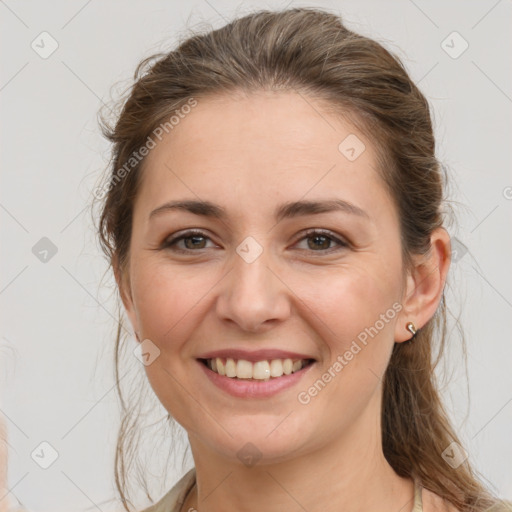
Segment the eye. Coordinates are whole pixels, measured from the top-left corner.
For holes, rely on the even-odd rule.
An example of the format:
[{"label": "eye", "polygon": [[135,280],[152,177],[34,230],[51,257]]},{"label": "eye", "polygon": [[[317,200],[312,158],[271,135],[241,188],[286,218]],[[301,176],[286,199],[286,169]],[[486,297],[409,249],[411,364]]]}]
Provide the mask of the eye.
[{"label": "eye", "polygon": [[[350,245],[346,242],[342,241],[327,230],[311,229],[306,232],[306,236],[304,236],[298,241],[306,240],[308,241],[306,250],[311,250],[314,252],[332,252],[348,246]],[[331,242],[337,243],[340,247],[336,248],[330,247]]]},{"label": "eye", "polygon": [[[163,242],[161,248],[184,253],[190,252],[196,250],[206,249],[206,242],[211,239],[202,231],[194,230],[189,230],[178,235],[167,239]],[[306,232],[306,236],[302,237],[299,241],[307,240],[312,242],[307,244],[307,248],[300,250],[309,250],[315,252],[320,252],[329,253],[349,246],[348,242],[344,242],[327,230],[311,229]],[[332,243],[338,244],[339,248],[331,247]],[[178,244],[184,242],[184,247]]]},{"label": "eye", "polygon": [[[203,232],[195,230],[189,230],[173,238],[167,239],[164,241],[161,247],[163,249],[170,249],[174,251],[181,252],[188,252],[192,251],[196,249],[206,249],[204,241],[210,239]],[[178,242],[184,241],[185,247],[178,247]]]}]

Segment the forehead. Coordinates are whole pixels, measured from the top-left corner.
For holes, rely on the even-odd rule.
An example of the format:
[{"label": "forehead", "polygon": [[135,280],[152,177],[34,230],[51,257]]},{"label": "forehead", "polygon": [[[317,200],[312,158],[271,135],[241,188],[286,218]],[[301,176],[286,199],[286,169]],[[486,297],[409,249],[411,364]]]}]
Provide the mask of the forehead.
[{"label": "forehead", "polygon": [[389,199],[376,167],[376,153],[371,141],[346,120],[327,113],[319,102],[298,93],[282,92],[262,92],[245,95],[221,95],[197,99],[197,105],[181,118],[148,155],[144,165],[142,185],[137,201],[146,210],[171,199],[195,196],[222,204],[238,205],[240,211],[252,208],[263,208],[270,202],[296,200],[305,196],[310,200],[338,194],[366,208],[382,199],[389,206]]}]

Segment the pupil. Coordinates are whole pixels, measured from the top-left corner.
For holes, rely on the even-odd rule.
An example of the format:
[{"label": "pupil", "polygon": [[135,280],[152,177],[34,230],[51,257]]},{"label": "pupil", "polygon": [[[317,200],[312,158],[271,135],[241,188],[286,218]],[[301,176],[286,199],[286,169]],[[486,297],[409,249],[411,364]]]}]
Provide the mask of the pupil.
[{"label": "pupil", "polygon": [[329,243],[329,239],[326,237],[322,235],[317,235],[311,238],[315,241],[321,240],[323,239],[325,243],[320,245],[315,245],[316,248],[328,248]]},{"label": "pupil", "polygon": [[187,242],[191,242],[192,247],[198,247],[197,243],[195,243],[199,240],[204,239],[204,237],[200,236],[190,236],[192,237],[188,237]]}]

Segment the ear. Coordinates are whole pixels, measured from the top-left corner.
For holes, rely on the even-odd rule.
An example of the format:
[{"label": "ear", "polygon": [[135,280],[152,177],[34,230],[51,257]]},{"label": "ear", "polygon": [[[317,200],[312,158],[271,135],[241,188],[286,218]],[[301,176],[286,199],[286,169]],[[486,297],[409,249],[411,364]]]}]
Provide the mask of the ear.
[{"label": "ear", "polygon": [[[119,291],[120,296],[133,329],[135,333],[139,333],[139,329],[136,312],[132,296],[131,285],[129,277],[121,268],[117,254],[112,257],[112,266],[115,278]],[[137,334],[137,340],[139,337]]]},{"label": "ear", "polygon": [[402,303],[403,308],[400,312],[395,328],[395,342],[399,343],[410,339],[412,335],[406,326],[408,322],[412,322],[417,330],[421,329],[433,316],[441,300],[451,260],[451,249],[450,236],[444,228],[437,228],[432,234],[430,239],[431,245],[427,255],[413,255],[413,267],[408,273]]}]

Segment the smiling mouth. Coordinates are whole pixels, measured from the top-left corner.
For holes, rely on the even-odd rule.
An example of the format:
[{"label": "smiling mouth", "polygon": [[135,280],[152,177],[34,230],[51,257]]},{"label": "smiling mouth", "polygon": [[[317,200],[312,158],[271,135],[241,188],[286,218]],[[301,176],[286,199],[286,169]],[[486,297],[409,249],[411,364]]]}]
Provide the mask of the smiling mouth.
[{"label": "smiling mouth", "polygon": [[253,362],[241,359],[223,358],[218,357],[210,359],[199,359],[200,362],[219,375],[238,380],[243,380],[266,381],[295,373],[314,363],[315,359],[300,359],[294,360],[289,358],[285,359],[279,359],[265,360]]}]

